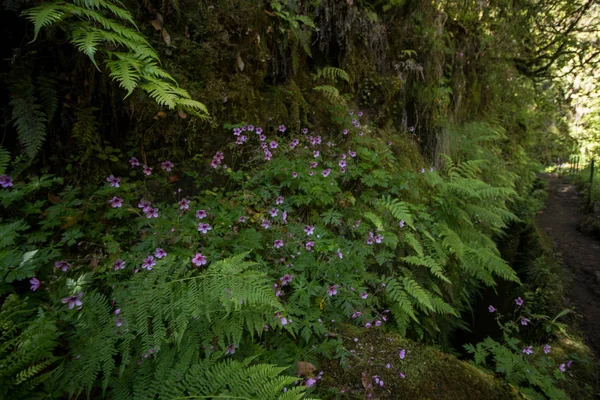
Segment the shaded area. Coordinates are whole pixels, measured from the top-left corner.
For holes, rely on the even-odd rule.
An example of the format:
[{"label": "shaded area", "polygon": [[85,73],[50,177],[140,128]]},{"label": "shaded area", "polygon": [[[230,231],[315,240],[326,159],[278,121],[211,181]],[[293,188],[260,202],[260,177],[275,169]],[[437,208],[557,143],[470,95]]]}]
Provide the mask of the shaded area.
[{"label": "shaded area", "polygon": [[578,194],[574,185],[569,184],[563,179],[554,175],[546,174],[541,176],[549,185],[548,201],[545,210],[539,215],[539,224],[553,240],[558,260],[562,262],[571,276],[571,282],[567,294],[569,303],[582,317],[580,322],[586,344],[590,346],[596,357],[600,356],[600,241],[584,235],[576,229],[583,214],[581,210],[584,201]]}]

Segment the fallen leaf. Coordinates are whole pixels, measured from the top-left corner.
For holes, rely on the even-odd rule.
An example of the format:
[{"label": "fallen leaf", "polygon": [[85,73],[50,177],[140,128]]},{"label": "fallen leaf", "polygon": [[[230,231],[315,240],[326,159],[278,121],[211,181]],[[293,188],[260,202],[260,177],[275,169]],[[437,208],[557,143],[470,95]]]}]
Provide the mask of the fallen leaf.
[{"label": "fallen leaf", "polygon": [[298,370],[297,372],[298,376],[313,376],[314,372],[316,371],[316,367],[311,363],[310,362],[298,361],[297,364]]},{"label": "fallen leaf", "polygon": [[183,119],[187,118],[187,114],[180,110],[178,110],[178,115]]},{"label": "fallen leaf", "polygon": [[171,45],[171,38],[168,32],[163,28],[161,32],[162,37],[165,43],[169,46]]},{"label": "fallen leaf", "polygon": [[161,118],[165,118],[167,116],[166,112],[162,111],[160,111],[152,118],[156,119]]},{"label": "fallen leaf", "polygon": [[237,65],[241,72],[242,71],[243,71],[245,67],[245,65],[240,55],[238,53],[237,58]]},{"label": "fallen leaf", "polygon": [[158,31],[162,29],[162,23],[160,21],[156,20],[152,20],[151,23],[154,28]]},{"label": "fallen leaf", "polygon": [[173,174],[175,175],[171,175],[168,179],[168,183],[171,183],[178,182],[181,178],[179,174]]}]

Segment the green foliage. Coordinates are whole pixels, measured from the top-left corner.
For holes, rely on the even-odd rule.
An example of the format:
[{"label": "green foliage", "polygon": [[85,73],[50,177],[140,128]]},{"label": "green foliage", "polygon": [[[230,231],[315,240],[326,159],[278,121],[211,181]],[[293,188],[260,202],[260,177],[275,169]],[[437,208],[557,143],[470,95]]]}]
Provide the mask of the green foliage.
[{"label": "green foliage", "polygon": [[158,55],[145,38],[136,30],[132,15],[117,3],[107,0],[67,3],[60,1],[47,2],[24,11],[24,16],[34,24],[34,40],[37,38],[42,28],[58,25],[66,32],[70,41],[79,51],[88,56],[94,65],[98,67],[97,53],[101,53],[110,75],[127,92],[125,97],[131,95],[138,86],[160,105],[172,109],[177,109],[207,119],[208,110],[205,105],[191,98],[187,91],[178,87],[172,77],[160,67]]}]

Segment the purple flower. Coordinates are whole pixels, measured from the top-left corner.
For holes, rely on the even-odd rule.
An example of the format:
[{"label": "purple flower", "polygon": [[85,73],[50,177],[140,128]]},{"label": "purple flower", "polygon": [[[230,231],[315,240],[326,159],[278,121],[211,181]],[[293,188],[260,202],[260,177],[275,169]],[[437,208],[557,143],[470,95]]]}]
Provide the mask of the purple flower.
[{"label": "purple flower", "polygon": [[399,223],[399,227],[402,228],[405,226],[405,222],[402,218]]},{"label": "purple flower", "polygon": [[279,126],[278,130],[281,132],[285,132],[286,129],[285,124],[284,126],[283,124]]},{"label": "purple flower", "polygon": [[316,168],[318,166],[318,162],[311,162],[310,165],[311,168]]},{"label": "purple flower", "polygon": [[125,267],[125,261],[121,260],[122,259],[117,259],[114,264],[114,269],[115,271],[124,269]]},{"label": "purple flower", "polygon": [[338,247],[337,252],[337,256],[340,258],[338,259],[343,259],[343,255]]},{"label": "purple flower", "polygon": [[274,243],[274,248],[276,249],[284,246],[284,242],[281,240],[275,240]]},{"label": "purple flower", "polygon": [[379,320],[378,319],[375,323],[376,326],[381,326],[382,322]]},{"label": "purple flower", "polygon": [[140,200],[140,201],[138,204],[138,208],[142,208],[143,210],[143,212],[148,212],[151,208],[151,203],[148,201],[144,200]]},{"label": "purple flower", "polygon": [[60,301],[64,304],[68,304],[68,309],[72,309],[76,306],[78,307],[82,306],[82,301],[80,300],[83,295],[83,293],[79,293],[79,294],[70,297],[64,298]]},{"label": "purple flower", "polygon": [[205,234],[210,230],[212,230],[212,228],[209,224],[205,223],[200,223],[198,226],[197,230],[202,233]]},{"label": "purple flower", "polygon": [[548,344],[546,344],[543,348],[543,350],[545,354],[549,354],[551,351],[551,346]]},{"label": "purple flower", "polygon": [[329,287],[327,292],[330,297],[336,295],[337,293],[337,291],[338,285],[334,285]]},{"label": "purple flower", "polygon": [[245,216],[241,216],[240,218],[239,216],[238,222],[241,223],[245,223],[247,221],[247,217]]},{"label": "purple flower", "polygon": [[325,177],[329,176],[329,175],[331,172],[332,171],[328,168],[326,169],[322,172],[323,177],[324,176]]},{"label": "purple flower", "polygon": [[521,325],[526,326],[527,326],[530,321],[528,318],[522,317],[521,318]]},{"label": "purple flower", "polygon": [[297,178],[298,176],[297,172],[292,172],[292,176],[293,178]]},{"label": "purple flower", "polygon": [[287,218],[287,212],[285,211],[283,211],[282,216],[282,221],[286,224],[288,223]]},{"label": "purple flower", "polygon": [[131,157],[129,160],[129,162],[132,168],[140,166],[140,163],[136,157]]},{"label": "purple flower", "polygon": [[488,311],[491,313],[493,313],[497,311],[497,309],[492,305],[491,304],[488,308]]},{"label": "purple flower", "polygon": [[362,117],[363,116],[363,112],[358,112],[357,116],[358,114],[358,117]]},{"label": "purple flower", "polygon": [[156,248],[154,254],[155,257],[159,259],[163,258],[163,257],[167,256],[167,252],[165,251],[161,248]]},{"label": "purple flower", "polygon": [[161,168],[166,171],[169,172],[174,168],[174,164],[168,160],[161,163]]},{"label": "purple flower", "polygon": [[559,370],[564,373],[566,370],[566,366],[563,362],[561,365],[560,363]]},{"label": "purple flower", "polygon": [[56,261],[54,265],[54,268],[58,268],[65,272],[71,267],[71,264],[66,262],[67,261]]},{"label": "purple flower", "polygon": [[362,315],[362,313],[358,311],[357,311],[353,313],[351,317],[353,318],[351,319],[356,319],[358,317]]},{"label": "purple flower", "polygon": [[115,324],[117,327],[121,327],[122,325],[122,320],[120,318],[116,318],[115,320]]},{"label": "purple flower", "polygon": [[270,216],[273,217],[277,217],[279,210],[275,208],[272,208],[269,212]]},{"label": "purple flower", "polygon": [[312,387],[316,382],[316,380],[312,378],[308,378],[306,381],[305,385],[308,387]]},{"label": "purple flower", "polygon": [[268,229],[270,226],[270,221],[266,219],[263,219],[261,223],[261,225],[264,229]]},{"label": "purple flower", "polygon": [[365,324],[366,329],[367,328],[371,328],[372,326],[372,324],[368,322]]},{"label": "purple flower", "polygon": [[260,135],[263,131],[264,130],[260,127],[257,127],[255,131],[255,133]]},{"label": "purple flower", "polygon": [[146,214],[146,218],[150,219],[153,218],[158,218],[159,214],[158,213],[158,208],[151,208],[151,207],[146,210],[144,210]]},{"label": "purple flower", "polygon": [[248,125],[247,130],[250,132],[254,131],[254,126],[252,125]]},{"label": "purple flower", "polygon": [[360,296],[361,296],[362,299],[367,299],[368,297],[368,293],[364,292],[362,292]]},{"label": "purple flower", "polygon": [[260,136],[259,134],[259,139],[260,141],[264,141],[266,140],[266,136],[261,134]]},{"label": "purple flower", "polygon": [[149,167],[145,165],[143,167],[143,173],[148,176],[151,175],[152,172],[152,168]]},{"label": "purple flower", "polygon": [[347,164],[345,160],[341,160],[338,164],[341,168],[345,168]]},{"label": "purple flower", "polygon": [[269,144],[270,148],[274,149],[278,147],[278,143],[275,141],[271,141]]},{"label": "purple flower", "polygon": [[189,210],[190,200],[183,198],[178,202],[179,206],[179,209],[184,210]]},{"label": "purple flower", "polygon": [[233,133],[235,136],[239,136],[241,132],[241,129],[236,127],[233,129]]},{"label": "purple flower", "polygon": [[429,171],[432,172],[434,171],[434,168],[432,167],[430,167]]},{"label": "purple flower", "polygon": [[308,235],[312,235],[314,232],[314,228],[315,230],[314,226],[311,226],[307,225],[304,229],[305,233]]},{"label": "purple flower", "polygon": [[566,365],[567,365],[568,368],[571,368],[573,361],[574,360],[569,360]]},{"label": "purple flower", "polygon": [[344,135],[347,135],[349,131],[347,130],[349,129],[344,129],[343,132]]},{"label": "purple flower", "polygon": [[349,115],[352,115],[350,116],[354,115],[354,111],[352,110],[350,110],[349,113]]},{"label": "purple flower", "polygon": [[533,350],[532,346],[527,346],[522,350],[522,354],[523,353],[528,355],[533,354]]},{"label": "purple flower", "polygon": [[318,158],[320,154],[321,153],[317,150],[316,149],[313,153],[314,158]]},{"label": "purple flower", "polygon": [[272,157],[272,153],[270,151],[266,150],[265,149],[264,156],[264,160],[266,161],[270,161]]},{"label": "purple flower", "polygon": [[382,235],[378,235],[374,237],[375,242],[379,244],[382,242],[383,238],[383,236]]},{"label": "purple flower", "polygon": [[113,177],[115,176],[111,174],[111,175],[106,178],[107,183],[108,182],[110,187],[119,187],[120,178]]},{"label": "purple flower", "polygon": [[301,130],[303,134],[307,134],[308,132],[308,128],[302,128],[302,130]]},{"label": "purple flower", "polygon": [[224,153],[222,152],[217,151],[214,156],[215,159],[222,160],[224,159]]},{"label": "purple flower", "polygon": [[41,282],[35,277],[33,277],[33,278],[29,280],[30,286],[31,284],[30,289],[32,291],[36,291],[41,286]]},{"label": "purple flower", "polygon": [[196,214],[196,218],[201,219],[205,218],[207,215],[207,213],[203,210],[197,210]]},{"label": "purple flower", "polygon": [[281,316],[280,319],[281,324],[283,325],[287,325],[288,321],[284,316]]},{"label": "purple flower", "polygon": [[293,149],[299,144],[299,140],[297,139],[293,139],[289,146]]},{"label": "purple flower", "polygon": [[515,303],[519,306],[522,306],[524,303],[523,299],[521,297],[517,297],[519,298],[515,299]]},{"label": "purple flower", "polygon": [[236,347],[233,343],[226,348],[225,353],[227,355],[233,355],[235,352],[235,347]]},{"label": "purple flower", "polygon": [[307,251],[310,251],[315,244],[313,241],[310,241],[306,243],[305,247]]},{"label": "purple flower", "polygon": [[407,350],[403,349],[399,352],[399,357],[400,359],[404,359],[406,355],[406,351]]},{"label": "purple flower", "polygon": [[415,127],[413,126],[412,125],[409,129],[410,132],[414,132],[415,131]]},{"label": "purple flower", "polygon": [[114,208],[119,208],[121,207],[123,203],[123,199],[118,197],[114,196],[109,202],[113,209]]},{"label": "purple flower", "polygon": [[407,378],[406,377],[405,374],[404,374],[401,372],[400,371],[399,376],[403,379]]},{"label": "purple flower", "polygon": [[426,172],[425,171],[425,169],[423,168],[419,171],[422,173]]},{"label": "purple flower", "polygon": [[198,253],[192,258],[192,262],[195,266],[200,267],[201,265],[205,265],[207,262],[207,258],[200,253]]},{"label": "purple flower", "polygon": [[152,270],[152,267],[156,265],[156,261],[154,261],[154,256],[150,255],[143,260],[141,268],[143,269],[147,269],[148,271]]},{"label": "purple flower", "polygon": [[293,276],[289,274],[285,274],[280,280],[283,286],[287,285],[287,283],[291,282],[293,278]]},{"label": "purple flower", "polygon": [[276,205],[279,205],[283,203],[284,201],[284,197],[282,196],[278,196],[280,197],[277,197],[276,201]]},{"label": "purple flower", "polygon": [[355,152],[351,150],[349,150],[348,155],[349,155],[354,158],[355,156],[356,158],[356,152]]}]

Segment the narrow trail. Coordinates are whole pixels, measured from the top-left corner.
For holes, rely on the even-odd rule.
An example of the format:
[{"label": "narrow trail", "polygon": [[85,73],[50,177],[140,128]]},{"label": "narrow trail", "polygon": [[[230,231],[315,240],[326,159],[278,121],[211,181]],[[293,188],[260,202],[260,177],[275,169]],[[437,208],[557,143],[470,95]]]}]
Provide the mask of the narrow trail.
[{"label": "narrow trail", "polygon": [[549,183],[549,194],[546,207],[539,217],[539,222],[541,226],[552,239],[554,243],[554,249],[558,259],[562,262],[571,278],[567,294],[570,306],[583,316],[581,323],[585,341],[595,353],[596,357],[600,359],[600,241],[584,235],[576,229],[582,215],[581,208],[583,200],[579,195],[575,186],[568,183],[562,178],[548,174],[541,175]]}]

